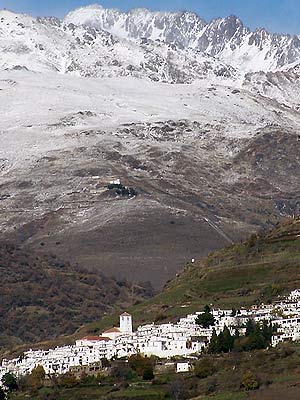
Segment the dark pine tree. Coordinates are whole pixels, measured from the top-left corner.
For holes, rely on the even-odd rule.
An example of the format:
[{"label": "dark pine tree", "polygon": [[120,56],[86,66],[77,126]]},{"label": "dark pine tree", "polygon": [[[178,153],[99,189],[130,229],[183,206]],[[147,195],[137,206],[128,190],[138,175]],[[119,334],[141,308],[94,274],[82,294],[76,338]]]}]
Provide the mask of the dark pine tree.
[{"label": "dark pine tree", "polygon": [[266,321],[263,322],[262,330],[262,334],[266,342],[266,345],[269,345],[271,343],[273,331],[273,327],[271,322],[269,323]]},{"label": "dark pine tree", "polygon": [[246,324],[246,331],[245,336],[248,337],[249,337],[254,333],[256,324],[255,323],[252,319],[248,319],[248,320]]},{"label": "dark pine tree", "polygon": [[225,326],[223,331],[222,334],[222,345],[220,342],[220,347],[222,352],[227,353],[231,351],[233,349],[234,345],[234,336],[232,336],[227,326]]},{"label": "dark pine tree", "polygon": [[8,390],[10,392],[14,391],[18,389],[18,385],[16,377],[12,374],[11,373],[7,373],[3,376],[2,381],[2,383]]},{"label": "dark pine tree", "polygon": [[204,313],[200,314],[197,318],[195,322],[203,328],[209,328],[209,327],[214,325],[215,323],[215,318],[214,318],[210,308],[207,304],[204,308]]},{"label": "dark pine tree", "polygon": [[212,336],[209,345],[208,349],[209,353],[214,353],[212,354],[218,353],[220,352],[219,341],[218,334],[217,336],[216,331],[217,330],[213,329]]}]

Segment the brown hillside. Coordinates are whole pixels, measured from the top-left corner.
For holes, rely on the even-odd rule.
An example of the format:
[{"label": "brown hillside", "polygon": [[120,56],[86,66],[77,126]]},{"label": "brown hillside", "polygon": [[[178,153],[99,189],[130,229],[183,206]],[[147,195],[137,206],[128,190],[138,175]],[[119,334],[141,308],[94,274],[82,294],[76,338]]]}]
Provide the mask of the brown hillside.
[{"label": "brown hillside", "polygon": [[147,289],[141,287],[132,289],[131,285],[126,281],[118,281],[113,278],[109,278],[100,273],[95,273],[67,263],[63,263],[54,256],[38,256],[27,253],[11,245],[2,243],[0,247],[0,269],[1,291],[0,314],[0,347],[24,342],[28,343],[48,339],[52,339],[60,335],[71,334],[83,324],[98,319],[111,310],[114,305],[127,306],[132,303],[133,299],[138,300],[152,294],[151,287]]}]

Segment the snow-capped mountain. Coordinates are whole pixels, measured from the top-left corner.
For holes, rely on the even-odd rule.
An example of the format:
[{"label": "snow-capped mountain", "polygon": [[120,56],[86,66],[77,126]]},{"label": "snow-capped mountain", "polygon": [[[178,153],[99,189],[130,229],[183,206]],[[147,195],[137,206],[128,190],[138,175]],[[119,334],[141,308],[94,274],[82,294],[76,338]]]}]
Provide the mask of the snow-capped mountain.
[{"label": "snow-capped mountain", "polygon": [[63,74],[68,73],[83,76],[101,77],[130,76],[164,82],[175,83],[189,83],[194,80],[209,76],[216,77],[233,76],[235,73],[234,69],[210,56],[201,53],[178,48],[170,43],[155,42],[151,39],[142,39],[134,42],[114,36],[103,29],[64,22],[54,18],[37,18],[5,11],[0,11],[0,24],[0,67],[4,69],[26,69],[39,72],[46,71],[55,71]]},{"label": "snow-capped mountain", "polygon": [[154,40],[159,40],[178,45],[182,47],[190,47],[197,37],[199,33],[205,28],[206,22],[197,16],[197,14],[188,12],[178,13],[172,13],[152,12],[146,9],[134,9],[127,13],[123,13],[116,9],[106,9],[99,5],[92,5],[87,7],[77,9],[69,13],[65,18],[65,23],[73,23],[76,25],[82,25],[91,26],[103,29],[112,33],[117,36],[130,39],[135,39],[148,38]]},{"label": "snow-capped mountain", "polygon": [[71,23],[103,29],[120,37],[137,40],[143,38],[163,41],[167,43],[174,44],[182,48],[188,48],[207,53],[212,56],[216,56],[226,63],[247,72],[263,70],[263,71],[274,70],[285,66],[298,60],[300,55],[300,39],[296,36],[273,34],[268,33],[265,29],[259,29],[252,33],[236,16],[217,19],[207,23],[196,14],[188,12],[170,13],[151,12],[145,9],[136,9],[126,13],[111,9],[106,9],[98,5],[94,5],[78,9],[68,14],[65,19],[65,23]]},{"label": "snow-capped mountain", "polygon": [[233,16],[223,19],[218,19],[207,23],[194,13],[187,12],[175,13],[152,12],[145,9],[136,9],[126,13],[113,9],[105,9],[97,4],[72,11],[62,20],[55,18],[35,18],[25,15],[17,14],[4,10],[0,11],[0,69],[26,69],[34,71],[55,71],[61,73],[69,73],[82,76],[103,77],[130,76],[171,83],[190,83],[195,80],[205,78],[243,77],[246,73],[262,71],[266,72],[287,69],[300,59],[300,39],[296,36],[270,34],[263,29],[252,32],[237,18]]}]

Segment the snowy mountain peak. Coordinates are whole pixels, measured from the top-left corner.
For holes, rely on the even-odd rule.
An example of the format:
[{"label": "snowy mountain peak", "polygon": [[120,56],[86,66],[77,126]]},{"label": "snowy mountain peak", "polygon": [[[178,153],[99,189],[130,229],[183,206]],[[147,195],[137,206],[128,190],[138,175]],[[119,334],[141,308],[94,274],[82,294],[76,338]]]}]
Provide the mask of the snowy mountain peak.
[{"label": "snowy mountain peak", "polygon": [[113,34],[123,38],[127,38],[133,40],[138,40],[144,38],[155,40],[159,39],[174,44],[179,44],[186,47],[193,31],[200,31],[206,24],[197,14],[189,12],[179,12],[175,13],[161,12],[154,12],[144,8],[131,9],[128,13],[120,11],[116,9],[104,9],[103,7],[94,9],[89,7],[85,7],[74,10],[65,17],[64,22],[68,24],[70,23],[77,25],[89,26],[105,30]]},{"label": "snowy mountain peak", "polygon": [[225,23],[229,23],[234,25],[242,27],[244,26],[243,23],[236,15],[233,14],[229,16],[223,19],[223,20]]},{"label": "snowy mountain peak", "polygon": [[70,12],[65,16],[64,21],[67,24],[71,23],[75,25],[83,25],[95,27],[100,27],[103,22],[104,16],[108,17],[109,15],[114,17],[115,20],[120,13],[117,9],[111,9],[107,10],[99,4],[95,4],[89,6],[78,8]]},{"label": "snowy mountain peak", "polygon": [[[154,42],[151,38],[147,39],[139,32],[144,39],[128,40],[117,32],[122,30],[126,21],[121,18],[123,14],[116,10],[105,10],[99,7],[92,6],[76,11],[77,16],[85,14],[87,23],[83,25],[75,20],[67,22],[51,17],[35,18],[16,14],[4,13],[1,19],[0,30],[0,68],[6,70],[28,70],[36,72],[57,72],[61,74],[70,74],[87,77],[112,77],[127,76],[146,79],[158,82],[179,83],[190,83],[195,80],[210,77],[218,79],[222,77],[235,75],[234,69],[219,61],[209,56],[184,49],[180,49],[165,41]],[[136,9],[133,20],[127,19],[128,26],[134,29],[135,25],[132,21],[137,21],[137,14],[142,22],[144,18],[144,11]],[[110,34],[110,29],[100,29],[103,23],[114,31],[114,35]],[[140,30],[146,29],[148,26],[141,25]],[[109,19],[107,13],[114,18]]]},{"label": "snowy mountain peak", "polygon": [[98,4],[94,3],[96,4],[91,4],[86,6],[77,8],[68,13],[67,16],[69,15],[82,13],[83,15],[89,13],[92,15],[92,13],[96,13],[105,9],[104,8],[102,5]]},{"label": "snowy mountain peak", "polygon": [[242,77],[249,72],[287,70],[300,61],[300,40],[297,36],[270,34],[264,28],[251,32],[237,16],[216,19],[208,23],[192,12],[184,11],[175,13],[155,12],[142,8],[134,9],[126,13],[116,9],[108,9],[96,4],[71,11],[63,20],[51,17],[35,18],[21,14],[16,14],[6,10],[0,11],[0,66],[4,69],[26,69],[40,72],[47,71],[97,77],[132,76],[161,82],[186,83],[205,78],[217,79]]},{"label": "snowy mountain peak", "polygon": [[0,8],[0,18],[5,17],[14,17],[18,15],[21,15],[16,13],[15,12],[5,8]]},{"label": "snowy mountain peak", "polygon": [[26,14],[22,14],[6,9],[0,9],[0,22],[2,23],[6,22],[7,23],[16,20],[22,20],[33,21],[34,19],[34,18]]},{"label": "snowy mountain peak", "polygon": [[295,36],[271,34],[264,29],[259,29],[254,32],[250,31],[237,16],[233,15],[226,18],[219,18],[207,23],[196,14],[191,12],[166,13],[154,12],[144,9],[138,9],[132,10],[127,13],[111,9],[106,9],[102,7],[91,12],[91,8],[81,8],[70,13],[65,17],[65,22],[77,25],[90,26],[105,30],[120,37],[136,41],[143,39],[159,40],[183,49],[189,49],[208,54],[219,59],[244,72],[254,72],[260,70],[266,71],[278,69],[295,62],[300,58],[299,38]]}]

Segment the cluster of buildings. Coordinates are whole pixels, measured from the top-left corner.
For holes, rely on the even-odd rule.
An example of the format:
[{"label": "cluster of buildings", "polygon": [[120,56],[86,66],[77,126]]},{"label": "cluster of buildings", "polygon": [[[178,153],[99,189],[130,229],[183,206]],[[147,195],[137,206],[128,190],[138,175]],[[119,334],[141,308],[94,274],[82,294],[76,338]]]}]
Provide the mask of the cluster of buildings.
[{"label": "cluster of buildings", "polygon": [[230,310],[212,309],[215,320],[215,324],[207,329],[203,328],[195,322],[201,312],[189,315],[181,319],[176,323],[155,324],[155,323],[140,326],[133,332],[132,316],[127,313],[120,314],[120,325],[107,330],[100,336],[87,336],[76,341],[74,345],[47,350],[29,350],[20,357],[12,360],[3,360],[0,369],[0,381],[5,373],[10,372],[17,376],[29,374],[36,366],[40,365],[44,367],[46,374],[61,374],[71,371],[81,371],[87,367],[98,372],[103,359],[111,360],[129,356],[138,353],[148,356],[154,355],[160,358],[187,357],[201,353],[209,343],[214,329],[219,333],[227,326],[233,334],[237,328],[243,335],[247,321],[251,319],[257,322],[268,321],[277,327],[272,339],[272,345],[275,346],[284,341],[295,341],[300,339],[300,290],[294,290],[287,296],[270,305],[253,306],[249,309]]}]

